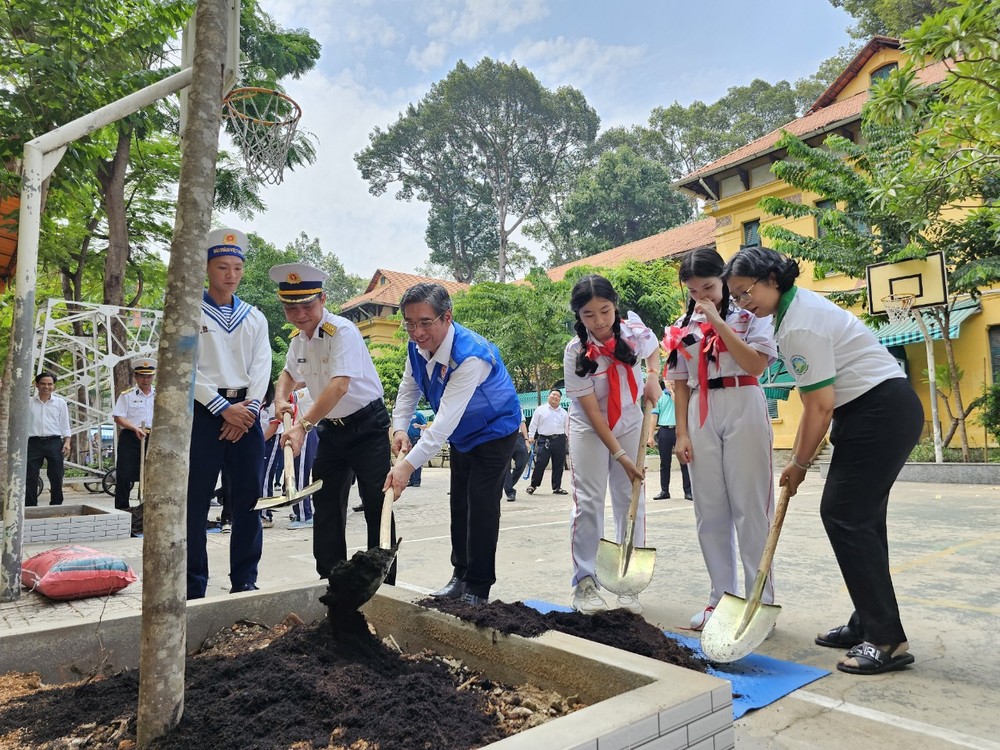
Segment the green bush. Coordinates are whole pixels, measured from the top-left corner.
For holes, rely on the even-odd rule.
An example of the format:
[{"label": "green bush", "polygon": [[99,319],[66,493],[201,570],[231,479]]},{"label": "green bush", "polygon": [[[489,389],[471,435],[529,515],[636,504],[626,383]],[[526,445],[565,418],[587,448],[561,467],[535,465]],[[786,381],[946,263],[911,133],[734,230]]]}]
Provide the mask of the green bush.
[{"label": "green bush", "polygon": [[995,383],[987,388],[984,383],[982,398],[977,419],[980,424],[985,427],[990,436],[1000,443],[1000,383]]},{"label": "green bush", "polygon": [[[931,463],[935,462],[934,445],[932,439],[926,438],[916,445],[907,461],[914,462],[922,462]],[[1000,462],[1000,450],[992,450],[971,448],[970,453],[970,460],[974,462],[988,461],[993,462]],[[943,455],[944,463],[952,462],[959,463],[963,462],[962,452],[960,448],[943,448]]]}]

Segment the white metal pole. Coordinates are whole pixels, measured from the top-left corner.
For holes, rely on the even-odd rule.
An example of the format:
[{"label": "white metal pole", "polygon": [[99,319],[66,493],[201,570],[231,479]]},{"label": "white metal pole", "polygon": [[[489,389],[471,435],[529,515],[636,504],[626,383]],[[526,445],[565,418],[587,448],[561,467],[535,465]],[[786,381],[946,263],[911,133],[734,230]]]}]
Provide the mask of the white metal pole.
[{"label": "white metal pole", "polygon": [[925,343],[928,371],[929,391],[935,459],[935,463],[943,463],[943,457],[942,434],[937,401],[936,374],[935,358],[933,348],[933,343],[925,322],[919,310],[914,310],[912,316],[920,330]]}]

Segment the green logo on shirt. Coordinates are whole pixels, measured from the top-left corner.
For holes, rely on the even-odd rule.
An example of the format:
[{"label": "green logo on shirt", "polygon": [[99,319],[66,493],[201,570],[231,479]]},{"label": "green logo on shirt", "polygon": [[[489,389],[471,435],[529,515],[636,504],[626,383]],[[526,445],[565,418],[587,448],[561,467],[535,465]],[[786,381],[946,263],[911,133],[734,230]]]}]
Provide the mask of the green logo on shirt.
[{"label": "green logo on shirt", "polygon": [[806,373],[809,367],[808,363],[804,357],[800,355],[795,355],[790,358],[790,363],[794,372],[798,375],[802,375]]}]

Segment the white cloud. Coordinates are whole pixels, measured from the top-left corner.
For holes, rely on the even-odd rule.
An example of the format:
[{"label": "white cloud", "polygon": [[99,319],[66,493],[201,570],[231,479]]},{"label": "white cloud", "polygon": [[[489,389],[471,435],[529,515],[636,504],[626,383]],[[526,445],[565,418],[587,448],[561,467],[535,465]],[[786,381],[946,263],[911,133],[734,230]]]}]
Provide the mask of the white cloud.
[{"label": "white cloud", "polygon": [[561,36],[554,39],[523,42],[513,49],[509,58],[531,69],[548,86],[569,84],[581,89],[591,84],[608,84],[625,74],[627,70],[641,64],[646,57],[646,46],[603,45],[592,38],[569,39]]},{"label": "white cloud", "polygon": [[528,24],[544,19],[550,14],[544,0],[463,0],[441,0],[435,3],[423,2],[417,11],[420,17],[426,20],[426,34],[430,39],[445,40],[453,44],[461,44],[508,33]]},{"label": "white cloud", "polygon": [[446,50],[446,46],[440,41],[431,41],[424,49],[419,51],[415,48],[411,48],[406,61],[420,70],[425,71],[442,66],[445,60]]}]

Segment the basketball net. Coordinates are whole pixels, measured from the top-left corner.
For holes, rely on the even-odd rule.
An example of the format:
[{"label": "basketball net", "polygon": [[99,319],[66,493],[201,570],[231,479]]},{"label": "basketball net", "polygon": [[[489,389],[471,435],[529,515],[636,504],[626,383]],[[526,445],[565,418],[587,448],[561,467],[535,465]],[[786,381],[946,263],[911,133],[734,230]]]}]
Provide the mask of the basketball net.
[{"label": "basketball net", "polygon": [[256,87],[245,87],[232,90],[224,101],[224,116],[231,124],[235,141],[239,144],[247,170],[257,181],[273,184],[282,182],[284,168],[302,112],[301,107],[290,97],[278,91]]},{"label": "basketball net", "polygon": [[902,294],[898,295],[889,295],[882,298],[883,305],[890,322],[897,323],[909,320],[912,306],[915,296],[910,294]]}]

